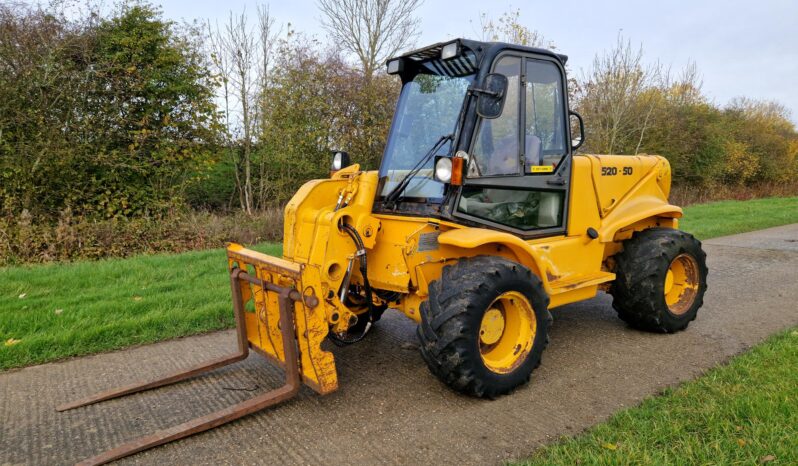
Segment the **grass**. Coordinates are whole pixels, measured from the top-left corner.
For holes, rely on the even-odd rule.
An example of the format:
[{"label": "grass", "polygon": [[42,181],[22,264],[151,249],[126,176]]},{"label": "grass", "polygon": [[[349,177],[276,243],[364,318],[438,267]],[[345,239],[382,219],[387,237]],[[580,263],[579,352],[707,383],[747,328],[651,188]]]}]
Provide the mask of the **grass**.
[{"label": "grass", "polygon": [[[646,400],[639,406],[618,412],[607,421],[574,438],[564,438],[559,442],[539,450],[529,459],[518,464],[530,466],[545,465],[614,465],[641,464],[662,465],[798,464],[798,365],[798,328],[773,337],[746,353],[731,360],[729,364],[711,370],[704,376]],[[680,227],[702,239],[722,236],[798,222],[798,197],[757,199],[748,201],[725,201],[693,205],[686,208]]]},{"label": "grass", "polygon": [[[123,259],[0,268],[0,370],[24,366],[221,329],[233,326],[225,257],[223,249],[170,255],[152,255]],[[782,224],[798,222],[798,197],[732,202],[720,202],[686,207],[682,227],[703,239]],[[266,244],[256,248],[270,254],[280,255],[280,245]]]},{"label": "grass", "polygon": [[667,389],[663,395],[647,399],[640,406],[619,412],[605,422],[590,429],[584,434],[538,450],[524,465],[558,465],[673,464],[677,465],[798,464],[798,328],[772,337],[749,352],[735,358],[727,365],[713,369],[703,376],[673,389]]},{"label": "grass", "polygon": [[782,198],[767,198],[744,201],[724,201],[691,205],[684,209],[685,214],[679,227],[692,233],[698,238],[703,239],[740,233],[793,223],[798,223],[798,197],[786,197]]},{"label": "grass", "polygon": [[[40,363],[70,357],[112,350],[129,346],[232,327],[234,322],[230,307],[230,291],[224,249],[181,254],[140,256],[133,258],[4,268],[0,269],[0,370]],[[263,252],[280,256],[281,245],[267,244],[255,248]]]}]

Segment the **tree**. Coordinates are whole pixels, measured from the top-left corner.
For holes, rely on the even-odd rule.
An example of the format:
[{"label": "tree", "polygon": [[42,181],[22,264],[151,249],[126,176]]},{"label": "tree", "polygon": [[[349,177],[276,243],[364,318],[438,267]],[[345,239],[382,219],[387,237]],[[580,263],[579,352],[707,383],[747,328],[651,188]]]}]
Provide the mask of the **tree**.
[{"label": "tree", "polygon": [[594,152],[636,154],[653,153],[665,156],[672,166],[675,182],[711,188],[719,184],[736,185],[795,180],[798,175],[798,135],[785,107],[773,102],[761,102],[743,98],[733,100],[726,108],[720,108],[702,95],[700,78],[695,64],[691,63],[675,78],[659,64],[644,66],[642,48],[635,49],[620,37],[614,48],[596,56],[593,67],[577,86],[575,105],[585,119],[587,132],[586,150]]},{"label": "tree", "polygon": [[237,158],[238,166],[236,171],[241,199],[241,206],[247,213],[251,214],[253,209],[252,155],[253,133],[257,119],[257,87],[259,80],[257,74],[260,70],[260,57],[256,48],[258,44],[255,31],[248,27],[246,17],[246,11],[236,18],[232,13],[226,26],[227,40],[227,51],[230,57],[232,68],[230,79],[240,107],[240,154]]},{"label": "tree", "polygon": [[213,92],[196,31],[190,28],[179,30],[170,22],[162,20],[157,9],[144,4],[126,5],[108,19],[93,13],[84,18],[70,19],[52,10],[0,4],[0,171],[4,179],[0,183],[3,211],[12,215],[26,210],[38,217],[55,219],[61,210],[70,209],[76,214],[97,217],[124,217],[157,213],[182,202],[183,190],[211,159],[217,132]]},{"label": "tree", "polygon": [[[237,16],[231,12],[227,23],[223,28],[217,25],[215,29],[208,24],[212,61],[216,73],[220,80],[225,109],[225,139],[227,152],[233,163],[235,183],[241,209],[250,214],[255,210],[258,196],[262,197],[267,188],[262,183],[257,184],[257,178],[263,179],[264,166],[253,159],[253,152],[258,136],[261,114],[261,99],[268,85],[272,50],[281,31],[275,28],[275,21],[267,7],[258,7],[258,23],[254,26],[248,24],[246,10]],[[239,118],[231,120],[231,106],[237,110]]]},{"label": "tree", "polygon": [[739,144],[732,160],[736,164],[728,166],[726,172],[731,180],[739,180],[743,174],[745,182],[757,180],[783,182],[795,179],[798,174],[798,163],[796,151],[796,142],[798,138],[794,125],[790,120],[790,111],[780,103],[769,101],[758,101],[743,97],[732,100],[726,108],[724,114],[728,122],[729,132]]},{"label": "tree", "polygon": [[257,158],[268,167],[263,173],[268,191],[261,200],[263,207],[284,202],[308,179],[328,176],[331,149],[347,150],[355,161],[367,169],[375,169],[384,148],[399,87],[394,77],[383,74],[373,76],[368,86],[363,86],[366,80],[363,71],[346,63],[338,52],[302,35],[289,34],[276,50],[274,67],[270,76],[270,83],[262,97],[263,115]]},{"label": "tree", "polygon": [[587,127],[586,150],[603,153],[637,153],[640,149],[641,142],[651,122],[651,115],[656,104],[657,92],[649,92],[660,84],[663,74],[662,67],[658,64],[644,68],[642,62],[642,47],[635,49],[619,35],[616,44],[612,49],[596,55],[590,73],[582,78],[575,96],[575,105],[590,124]]},{"label": "tree", "polygon": [[497,19],[492,18],[486,13],[481,13],[479,19],[479,30],[477,31],[483,41],[497,41],[533,47],[539,47],[551,49],[556,49],[556,47],[552,42],[548,41],[537,31],[529,28],[521,23],[520,16],[520,8],[513,11],[505,12]]},{"label": "tree", "polygon": [[203,163],[211,156],[217,133],[213,92],[205,58],[201,51],[199,31],[190,29],[182,36],[172,22],[161,20],[159,10],[144,4],[123,7],[117,16],[101,21],[97,28],[94,54],[91,69],[96,78],[87,103],[90,107],[84,116],[101,124],[93,136],[97,145],[105,145],[104,156],[109,157],[107,165],[101,157],[97,169],[115,172],[119,185],[108,195],[108,182],[115,177],[103,180],[105,194],[100,195],[99,201],[115,202],[112,198],[124,192],[137,199],[134,205],[146,205],[142,198],[148,195],[166,204],[179,195],[181,186],[196,166],[194,162]]},{"label": "tree", "polygon": [[389,58],[404,48],[410,46],[418,35],[419,20],[413,14],[422,4],[424,0],[318,0],[318,4],[323,16],[322,25],[336,45],[358,57],[366,80],[370,80],[378,68]]}]

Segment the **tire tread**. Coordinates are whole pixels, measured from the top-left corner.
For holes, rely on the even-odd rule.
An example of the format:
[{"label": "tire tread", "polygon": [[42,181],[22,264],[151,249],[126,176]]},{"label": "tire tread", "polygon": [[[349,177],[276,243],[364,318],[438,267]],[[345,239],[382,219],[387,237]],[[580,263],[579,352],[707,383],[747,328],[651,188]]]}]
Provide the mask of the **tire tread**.
[{"label": "tire tread", "polygon": [[480,377],[478,364],[482,364],[480,355],[471,348],[473,344],[469,337],[478,334],[479,329],[473,328],[473,313],[483,313],[485,309],[478,309],[475,304],[481,300],[499,284],[513,281],[531,284],[531,299],[538,323],[538,330],[544,337],[540,345],[533,345],[530,357],[534,358],[531,364],[532,369],[539,366],[542,352],[548,340],[548,297],[539,279],[524,266],[500,257],[479,256],[470,258],[464,258],[453,264],[444,267],[440,278],[429,285],[429,298],[420,306],[421,322],[417,330],[422,356],[432,373],[451,388],[470,395],[492,398],[508,393],[517,386],[529,381],[531,370],[523,374],[512,372],[514,380],[509,383],[494,384]]},{"label": "tire tread", "polygon": [[[703,296],[707,287],[706,280],[708,270],[706,266],[706,255],[701,246],[701,242],[688,233],[670,228],[652,228],[646,230],[635,232],[630,240],[625,241],[623,251],[616,255],[616,279],[610,290],[613,297],[613,306],[619,317],[633,327],[644,330],[662,333],[673,333],[685,329],[696,317],[698,309],[703,305]],[[675,318],[668,310],[658,284],[664,282],[664,276],[673,258],[685,251],[694,256],[699,266],[699,290],[692,307],[684,314],[685,318]]]}]

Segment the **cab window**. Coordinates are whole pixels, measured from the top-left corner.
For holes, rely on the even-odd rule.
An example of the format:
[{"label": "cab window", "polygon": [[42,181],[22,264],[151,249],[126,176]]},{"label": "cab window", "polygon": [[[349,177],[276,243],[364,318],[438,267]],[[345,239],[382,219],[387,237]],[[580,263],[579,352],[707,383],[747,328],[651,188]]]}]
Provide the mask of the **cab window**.
[{"label": "cab window", "polygon": [[520,103],[520,83],[521,61],[520,57],[506,56],[497,61],[493,72],[505,75],[508,79],[508,86],[502,113],[498,118],[481,120],[471,151],[473,158],[468,168],[468,176],[473,177],[508,175],[520,174],[520,139],[519,135],[520,125],[519,115]]},{"label": "cab window", "polygon": [[459,211],[485,220],[522,230],[556,227],[562,225],[564,191],[550,191],[504,188],[495,188],[472,186],[464,186],[458,207]]},{"label": "cab window", "polygon": [[531,59],[526,59],[525,107],[525,163],[527,173],[546,173],[546,170],[535,170],[531,167],[555,167],[567,152],[566,146],[564,113],[562,106],[564,99],[562,93],[563,88],[561,74],[557,66],[548,61]]},{"label": "cab window", "polygon": [[561,228],[564,224],[566,188],[546,183],[547,176],[555,176],[562,160],[568,153],[566,133],[564,84],[560,68],[550,60],[504,56],[497,61],[492,72],[504,74],[508,79],[508,87],[502,114],[496,119],[481,119],[473,142],[466,180],[459,197],[457,211],[469,216],[522,231]]}]

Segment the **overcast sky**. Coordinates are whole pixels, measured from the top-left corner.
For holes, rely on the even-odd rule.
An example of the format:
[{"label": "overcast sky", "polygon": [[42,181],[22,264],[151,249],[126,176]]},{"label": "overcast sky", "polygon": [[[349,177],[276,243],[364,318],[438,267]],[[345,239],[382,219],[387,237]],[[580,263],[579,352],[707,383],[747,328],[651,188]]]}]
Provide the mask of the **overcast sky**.
[{"label": "overcast sky", "polygon": [[[535,0],[518,1],[488,0],[427,0],[418,12],[421,22],[421,34],[416,45],[421,46],[454,37],[477,37],[476,27],[481,12],[497,18],[504,11],[520,9],[522,23],[556,44],[558,51],[569,56],[570,68],[575,74],[588,69],[595,54],[613,46],[619,31],[635,45],[643,44],[647,62],[660,61],[678,71],[690,61],[695,61],[702,76],[704,93],[721,105],[736,96],[778,100],[792,111],[792,121],[798,121],[798,0],[661,0],[656,2],[624,0],[571,0],[567,2]],[[160,2],[167,17],[174,19],[224,21],[231,10],[239,12],[246,8],[254,17],[256,3],[267,4],[279,23],[291,23],[296,30],[325,37],[319,25],[319,13],[313,0],[256,1],[252,0],[165,0]]]}]

